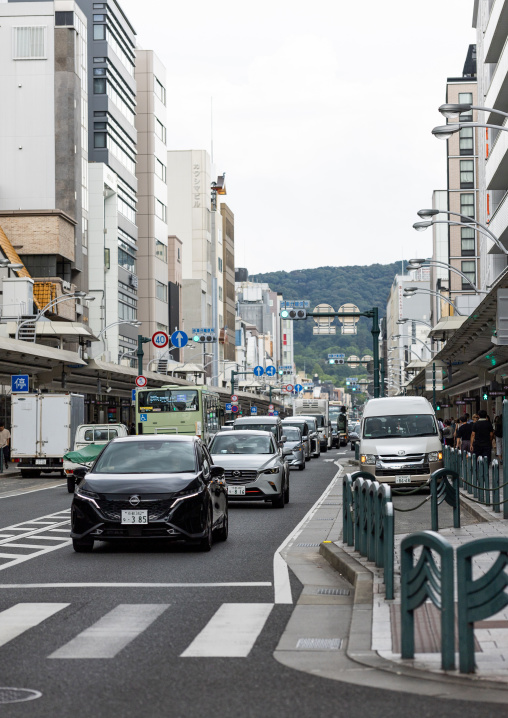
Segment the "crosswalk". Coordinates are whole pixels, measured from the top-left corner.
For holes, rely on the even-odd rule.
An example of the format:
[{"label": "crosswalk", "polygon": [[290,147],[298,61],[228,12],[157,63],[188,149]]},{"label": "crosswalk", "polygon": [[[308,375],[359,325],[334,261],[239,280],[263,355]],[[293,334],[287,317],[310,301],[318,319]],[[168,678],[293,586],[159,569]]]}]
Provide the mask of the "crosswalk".
[{"label": "crosswalk", "polygon": [[35,519],[16,524],[0,529],[0,571],[48,553],[70,545],[70,508],[52,514],[39,517]]},{"label": "crosswalk", "polygon": [[[46,657],[50,659],[110,659],[116,656],[131,643],[137,639],[166,612],[171,609],[171,604],[132,604],[122,603],[103,615],[100,619],[80,632],[75,637],[54,650]],[[212,657],[247,658],[271,615],[274,603],[223,603],[180,655],[181,658]],[[31,603],[18,603],[0,612],[0,648],[59,614],[66,621],[65,611],[72,605],[68,603],[35,602]]]}]

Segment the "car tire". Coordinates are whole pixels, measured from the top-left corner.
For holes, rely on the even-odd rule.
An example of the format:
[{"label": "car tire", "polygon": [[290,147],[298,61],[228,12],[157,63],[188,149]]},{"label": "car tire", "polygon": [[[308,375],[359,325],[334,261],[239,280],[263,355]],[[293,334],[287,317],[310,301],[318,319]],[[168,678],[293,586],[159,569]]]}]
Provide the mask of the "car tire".
[{"label": "car tire", "polygon": [[272,500],[272,507],[275,508],[279,509],[283,509],[285,505],[284,496],[284,488],[281,493],[277,498],[273,499]]},{"label": "car tire", "polygon": [[84,538],[86,539],[72,539],[73,547],[74,551],[80,553],[88,553],[92,552],[94,544],[94,539]]},{"label": "car tire", "polygon": [[304,463],[303,463],[298,466],[298,470],[301,471],[303,471],[306,467],[305,461]]},{"label": "car tire", "polygon": [[198,546],[198,550],[202,552],[208,552],[211,550],[213,541],[212,522],[213,522],[210,509],[208,513],[207,526],[207,531],[205,537],[199,542]]},{"label": "car tire", "polygon": [[284,491],[284,502],[285,504],[289,503],[290,494],[289,475],[286,482],[286,487]]},{"label": "car tire", "polygon": [[321,450],[322,453],[326,453],[328,450],[328,446],[326,446],[328,445],[324,446]]},{"label": "car tire", "polygon": [[74,493],[75,487],[75,479],[73,475],[69,476],[67,476],[67,489],[68,493]]},{"label": "car tire", "polygon": [[228,513],[226,510],[221,528],[216,531],[215,535],[218,541],[226,541],[228,537]]}]

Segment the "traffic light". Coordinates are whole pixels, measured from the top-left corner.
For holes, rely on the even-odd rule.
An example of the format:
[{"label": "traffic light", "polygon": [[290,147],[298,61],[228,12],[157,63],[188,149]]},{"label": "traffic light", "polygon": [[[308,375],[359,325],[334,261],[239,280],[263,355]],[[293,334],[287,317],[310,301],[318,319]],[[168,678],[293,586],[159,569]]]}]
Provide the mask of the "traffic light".
[{"label": "traffic light", "polygon": [[344,359],[329,359],[329,364],[334,365],[343,365],[344,363]]},{"label": "traffic light", "polygon": [[307,313],[305,309],[283,309],[280,313],[280,318],[287,320],[305,320],[307,317]]},{"label": "traffic light", "polygon": [[483,401],[487,401],[489,397],[489,387],[487,386],[482,386],[482,390],[481,391],[482,395],[482,399]]},{"label": "traffic light", "polygon": [[440,411],[441,409],[440,405],[438,403],[435,408],[436,411]]},{"label": "traffic light", "polygon": [[216,338],[215,334],[207,333],[197,333],[192,336],[192,341],[198,343],[212,343],[217,342],[217,338]]}]

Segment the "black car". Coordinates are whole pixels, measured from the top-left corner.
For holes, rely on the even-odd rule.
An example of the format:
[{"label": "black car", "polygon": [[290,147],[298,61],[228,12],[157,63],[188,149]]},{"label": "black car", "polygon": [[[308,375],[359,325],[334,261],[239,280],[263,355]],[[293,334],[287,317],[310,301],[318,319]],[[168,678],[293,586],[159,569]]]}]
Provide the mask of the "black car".
[{"label": "black car", "polygon": [[119,437],[106,445],[89,472],[85,474],[85,469],[75,471],[79,479],[71,507],[71,534],[74,550],[78,552],[91,552],[95,541],[116,541],[124,539],[160,539],[184,541],[197,545],[202,551],[209,551],[214,537],[224,541],[228,535],[228,499],[223,467],[215,466],[207,449],[198,437],[157,435]]}]

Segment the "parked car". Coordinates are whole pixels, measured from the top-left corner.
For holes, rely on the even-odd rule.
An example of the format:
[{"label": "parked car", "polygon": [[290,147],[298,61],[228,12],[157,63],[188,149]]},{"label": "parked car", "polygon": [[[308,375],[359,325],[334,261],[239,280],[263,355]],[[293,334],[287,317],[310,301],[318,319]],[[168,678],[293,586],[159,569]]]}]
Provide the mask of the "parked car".
[{"label": "parked car", "polygon": [[300,430],[302,437],[302,442],[304,449],[305,462],[311,459],[312,453],[311,441],[309,425],[307,423],[305,419],[298,416],[294,416],[292,417],[288,417],[282,420],[282,428],[285,433],[287,427],[295,427]]},{"label": "parked car", "polygon": [[183,541],[197,545],[201,551],[210,551],[214,537],[226,541],[228,534],[228,500],[223,468],[214,464],[206,447],[198,437],[159,435],[145,435],[113,439],[103,450],[89,472],[84,466],[74,470],[79,479],[71,506],[71,534],[74,550],[78,552],[91,552],[95,541],[119,541],[133,538]]},{"label": "parked car", "polygon": [[229,500],[270,502],[274,508],[283,508],[289,500],[289,468],[282,451],[271,432],[238,429],[233,432],[217,433],[209,447],[214,462],[223,466]]},{"label": "parked car", "polygon": [[292,426],[284,426],[283,429],[286,440],[283,449],[283,454],[288,462],[290,468],[293,467],[297,467],[300,471],[305,469],[305,455],[301,432],[299,428]]}]

